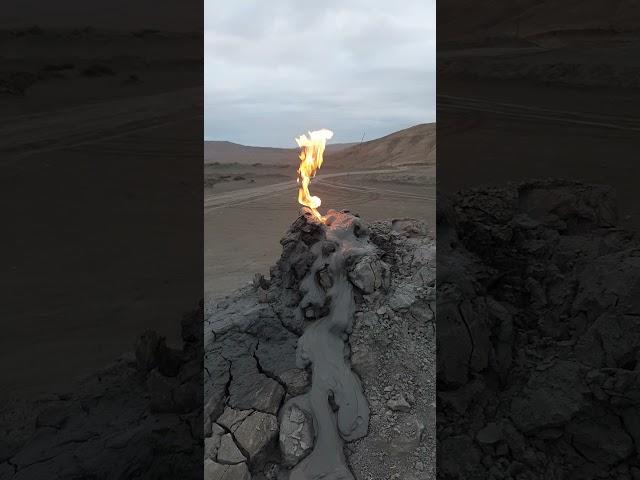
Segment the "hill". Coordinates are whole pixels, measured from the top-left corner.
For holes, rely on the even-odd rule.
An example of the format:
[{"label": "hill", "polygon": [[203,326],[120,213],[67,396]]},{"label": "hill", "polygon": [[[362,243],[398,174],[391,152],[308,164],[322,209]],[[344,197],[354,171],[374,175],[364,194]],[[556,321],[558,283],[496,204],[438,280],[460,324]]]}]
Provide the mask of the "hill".
[{"label": "hill", "polygon": [[[343,167],[353,165],[364,167],[394,166],[410,164],[435,164],[436,140],[436,132],[435,123],[418,125],[391,134],[381,138],[357,144],[352,143],[338,144],[328,144],[325,156],[325,165],[332,167]],[[204,164],[223,163],[235,163],[249,165],[256,163],[267,165],[274,165],[293,164],[297,163],[297,149],[276,148],[247,146],[225,141],[205,141],[204,150]]]},{"label": "hill", "polygon": [[326,157],[326,162],[333,167],[357,166],[361,168],[395,166],[414,164],[429,165],[435,165],[436,157],[436,123],[420,124],[391,134],[381,138],[354,145],[336,152],[329,152]]}]

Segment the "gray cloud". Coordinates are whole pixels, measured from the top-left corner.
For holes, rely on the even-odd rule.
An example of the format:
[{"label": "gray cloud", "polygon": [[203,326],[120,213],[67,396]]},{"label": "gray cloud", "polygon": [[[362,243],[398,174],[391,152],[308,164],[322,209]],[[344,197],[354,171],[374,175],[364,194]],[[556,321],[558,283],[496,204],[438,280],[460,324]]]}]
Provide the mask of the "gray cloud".
[{"label": "gray cloud", "polygon": [[435,120],[435,0],[405,0],[401,2],[353,0],[349,1],[297,2],[293,0],[265,1],[241,1],[205,0],[205,138],[215,140],[226,140],[251,145],[295,147],[294,137],[310,129],[329,128],[335,132],[332,143],[359,141],[364,132],[369,140],[409,126]]}]

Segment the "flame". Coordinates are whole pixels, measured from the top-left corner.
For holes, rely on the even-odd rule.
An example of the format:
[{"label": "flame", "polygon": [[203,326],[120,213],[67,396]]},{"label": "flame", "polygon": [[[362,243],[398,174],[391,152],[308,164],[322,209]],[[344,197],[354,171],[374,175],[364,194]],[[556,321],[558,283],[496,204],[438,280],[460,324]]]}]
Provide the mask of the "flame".
[{"label": "flame", "polygon": [[309,191],[309,185],[311,180],[322,165],[326,141],[332,138],[333,132],[326,129],[323,129],[311,132],[308,132],[309,136],[303,135],[295,139],[298,145],[301,149],[299,156],[301,161],[300,166],[297,172],[298,176],[297,180],[299,185],[298,196],[298,202],[303,205],[309,207],[313,213],[320,221],[325,221],[317,209],[321,204],[321,199],[316,196],[312,196]]}]

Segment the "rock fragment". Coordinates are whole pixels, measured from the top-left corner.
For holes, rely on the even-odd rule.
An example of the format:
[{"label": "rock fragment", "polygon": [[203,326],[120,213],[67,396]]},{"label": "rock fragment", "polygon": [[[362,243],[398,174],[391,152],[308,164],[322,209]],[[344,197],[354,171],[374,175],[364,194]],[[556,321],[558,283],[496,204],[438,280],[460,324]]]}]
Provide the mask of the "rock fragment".
[{"label": "rock fragment", "polygon": [[395,411],[406,412],[410,410],[410,405],[402,394],[401,394],[387,401],[387,405],[391,410]]}]

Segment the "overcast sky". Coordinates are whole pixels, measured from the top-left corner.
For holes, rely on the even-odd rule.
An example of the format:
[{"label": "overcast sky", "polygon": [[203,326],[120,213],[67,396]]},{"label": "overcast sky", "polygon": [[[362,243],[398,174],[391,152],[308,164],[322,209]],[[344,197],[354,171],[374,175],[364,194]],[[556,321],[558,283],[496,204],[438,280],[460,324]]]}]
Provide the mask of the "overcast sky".
[{"label": "overcast sky", "polygon": [[210,140],[226,140],[247,145],[295,147],[294,137],[311,130],[327,128],[335,132],[331,143],[350,142],[376,138],[416,124],[435,121],[435,50],[436,35],[435,0],[326,0],[313,2],[288,0],[205,0],[205,139]]}]

